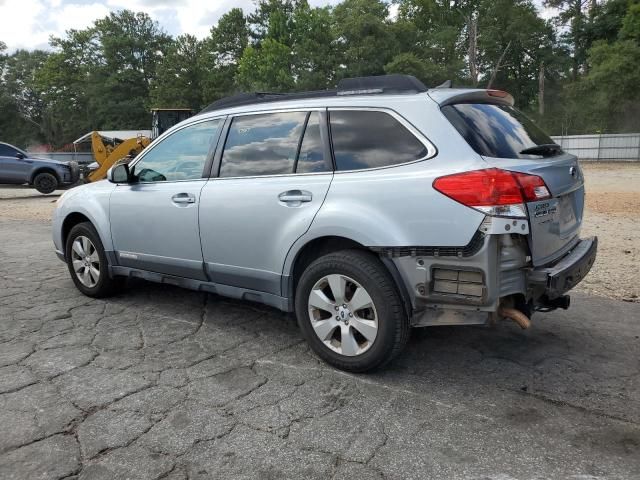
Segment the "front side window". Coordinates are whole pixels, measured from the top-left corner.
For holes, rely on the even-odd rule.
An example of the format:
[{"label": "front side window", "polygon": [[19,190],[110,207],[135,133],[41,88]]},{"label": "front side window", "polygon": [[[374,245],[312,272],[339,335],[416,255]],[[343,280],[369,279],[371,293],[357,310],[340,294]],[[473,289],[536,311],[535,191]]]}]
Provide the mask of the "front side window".
[{"label": "front side window", "polygon": [[18,152],[18,151],[11,147],[7,145],[4,145],[0,144],[0,156],[15,157]]},{"label": "front side window", "polygon": [[362,111],[332,110],[330,114],[331,135],[336,165],[336,170],[354,170],[390,166],[426,158],[428,151],[425,145],[415,137],[412,133],[390,114],[379,111]]},{"label": "front side window", "polygon": [[255,114],[235,117],[229,129],[222,157],[219,177],[235,177],[286,174],[293,173],[294,165],[302,132],[308,112],[281,112],[277,113]]},{"label": "front side window", "polygon": [[202,178],[205,163],[222,124],[222,120],[218,119],[199,123],[182,128],[164,139],[145,154],[139,162],[135,164],[134,174],[140,182],[155,182],[189,180],[193,180]]}]

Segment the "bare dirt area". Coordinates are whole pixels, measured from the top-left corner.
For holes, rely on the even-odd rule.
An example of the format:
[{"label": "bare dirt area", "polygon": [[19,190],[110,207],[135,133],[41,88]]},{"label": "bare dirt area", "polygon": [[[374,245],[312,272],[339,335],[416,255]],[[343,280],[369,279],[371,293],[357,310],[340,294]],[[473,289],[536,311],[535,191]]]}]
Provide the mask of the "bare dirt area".
[{"label": "bare dirt area", "polygon": [[640,230],[639,226],[640,216],[640,163],[605,163],[597,164],[584,162],[582,166],[585,174],[586,184],[586,213],[582,232],[583,236],[597,235],[599,239],[597,260],[591,272],[575,290],[622,300],[636,302],[640,302]]},{"label": "bare dirt area", "polygon": [[[586,211],[582,236],[598,235],[599,239],[599,249],[597,261],[589,275],[575,290],[579,291],[634,302],[640,302],[640,199],[640,163],[584,163],[582,165],[585,174],[587,195],[586,202]],[[32,189],[9,187],[0,187],[0,218],[23,220],[50,220],[58,195],[41,195]]]}]

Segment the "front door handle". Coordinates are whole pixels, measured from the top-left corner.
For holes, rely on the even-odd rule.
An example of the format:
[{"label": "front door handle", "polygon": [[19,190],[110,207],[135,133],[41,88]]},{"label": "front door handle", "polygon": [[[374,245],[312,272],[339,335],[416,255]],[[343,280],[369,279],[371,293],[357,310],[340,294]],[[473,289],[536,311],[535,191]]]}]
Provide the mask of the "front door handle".
[{"label": "front door handle", "polygon": [[179,193],[172,196],[172,202],[179,205],[192,204],[196,202],[196,200],[195,195],[186,193]]},{"label": "front door handle", "polygon": [[291,190],[284,192],[280,193],[278,197],[281,202],[289,203],[298,204],[305,202],[312,202],[312,196],[311,192],[298,190]]}]

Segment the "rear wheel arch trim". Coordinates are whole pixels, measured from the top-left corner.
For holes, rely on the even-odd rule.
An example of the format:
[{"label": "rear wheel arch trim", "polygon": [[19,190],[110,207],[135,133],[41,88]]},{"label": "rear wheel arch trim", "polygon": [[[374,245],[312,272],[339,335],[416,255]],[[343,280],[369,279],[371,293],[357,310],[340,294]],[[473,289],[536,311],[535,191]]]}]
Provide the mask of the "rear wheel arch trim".
[{"label": "rear wheel arch trim", "polygon": [[330,248],[326,251],[320,250],[306,262],[307,266],[319,257],[338,251],[352,249],[356,249],[369,252],[381,261],[383,265],[389,272],[401,297],[406,314],[410,319],[413,309],[410,296],[396,265],[391,259],[381,256],[376,252],[359,242],[347,237],[336,235],[328,235],[311,239],[303,244],[293,253],[293,246],[286,259],[290,259],[289,255],[293,254],[289,268],[284,271],[283,280],[282,291],[285,297],[289,298],[290,311],[294,310],[295,295],[298,278],[304,270],[298,271],[300,267],[298,263],[302,256],[308,251],[313,251],[312,245],[332,242],[336,242],[336,248]]}]

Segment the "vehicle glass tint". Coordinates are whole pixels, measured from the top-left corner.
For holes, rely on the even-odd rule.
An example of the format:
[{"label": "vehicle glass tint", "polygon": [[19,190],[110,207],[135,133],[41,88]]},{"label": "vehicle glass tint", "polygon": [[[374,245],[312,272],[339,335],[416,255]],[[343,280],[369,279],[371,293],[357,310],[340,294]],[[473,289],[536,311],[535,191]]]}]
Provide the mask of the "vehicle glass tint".
[{"label": "vehicle glass tint", "polygon": [[335,110],[330,112],[330,121],[332,142],[337,170],[351,170],[389,166],[417,160],[423,158],[427,155],[427,148],[411,132],[392,116],[384,112],[374,111],[351,111]]},{"label": "vehicle glass tint", "polygon": [[0,143],[0,156],[16,157],[17,150],[13,149],[13,148],[6,145],[1,145]]},{"label": "vehicle glass tint", "polygon": [[321,172],[329,170],[325,161],[323,144],[320,131],[320,112],[311,112],[306,127],[301,145],[296,168],[296,173],[306,173]]},{"label": "vehicle glass tint", "polygon": [[[511,106],[503,105],[463,103],[443,107],[441,111],[477,153],[484,156],[502,158],[540,158],[540,155],[523,154],[519,153],[525,149],[541,145],[547,145],[555,143],[552,139],[523,114]],[[558,149],[556,155],[562,152]]]},{"label": "vehicle glass tint", "polygon": [[217,138],[218,130],[222,125],[222,120],[213,120],[195,124],[181,129],[162,140],[159,144],[153,146],[135,166],[134,173],[140,182],[149,182],[190,180],[202,178],[204,166],[213,141]]},{"label": "vehicle glass tint", "polygon": [[221,161],[220,177],[234,177],[268,175],[292,173],[300,139],[306,118],[308,112],[283,112],[275,113],[259,114],[235,117],[230,127]]}]

